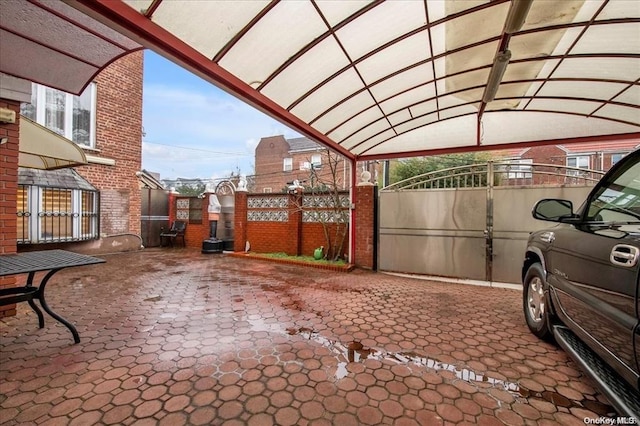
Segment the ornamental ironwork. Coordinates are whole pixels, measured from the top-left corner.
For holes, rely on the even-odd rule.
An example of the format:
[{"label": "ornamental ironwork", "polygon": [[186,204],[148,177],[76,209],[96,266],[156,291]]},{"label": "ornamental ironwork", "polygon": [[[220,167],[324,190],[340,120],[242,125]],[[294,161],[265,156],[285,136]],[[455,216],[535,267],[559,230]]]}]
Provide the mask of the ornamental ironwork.
[{"label": "ornamental ironwork", "polygon": [[288,196],[259,196],[257,197],[248,197],[247,204],[248,208],[277,208],[286,209],[288,206]]},{"label": "ornamental ironwork", "polygon": [[247,220],[251,222],[287,222],[289,219],[288,211],[284,210],[252,210],[247,212]]},{"label": "ornamental ironwork", "polygon": [[221,182],[216,186],[215,190],[215,194],[218,196],[223,196],[232,195],[234,194],[236,189],[234,184],[230,181],[226,180]]},{"label": "ornamental ironwork", "polygon": [[303,208],[333,208],[337,207],[342,208],[348,208],[350,204],[349,196],[346,194],[342,195],[339,195],[339,206],[334,205],[336,204],[335,196],[331,195],[305,195],[303,199]]},{"label": "ornamental ironwork", "polygon": [[345,223],[348,219],[346,216],[346,211],[341,212],[328,210],[320,210],[316,211],[302,211],[302,221],[306,223]]}]

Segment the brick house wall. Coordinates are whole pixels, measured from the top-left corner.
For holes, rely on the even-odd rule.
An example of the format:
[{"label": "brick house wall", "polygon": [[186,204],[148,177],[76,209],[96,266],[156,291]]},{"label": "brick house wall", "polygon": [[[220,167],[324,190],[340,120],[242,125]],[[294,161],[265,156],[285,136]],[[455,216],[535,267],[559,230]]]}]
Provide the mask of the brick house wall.
[{"label": "brick house wall", "polygon": [[[252,192],[257,193],[271,192],[280,193],[288,186],[288,182],[298,180],[305,186],[311,184],[311,170],[301,170],[301,164],[311,161],[312,154],[320,154],[322,167],[317,172],[318,180],[327,183],[333,183],[333,178],[328,166],[329,158],[328,150],[322,147],[301,151],[292,151],[288,142],[282,135],[262,138],[255,151],[255,178],[254,187],[250,188]],[[345,159],[341,158],[338,164],[338,170],[336,182],[342,189],[346,189],[350,178],[349,166]],[[284,158],[292,158],[292,171],[284,171]]]},{"label": "brick house wall", "polygon": [[584,156],[589,157],[589,169],[601,171],[605,172],[610,169],[613,164],[612,159],[614,155],[622,154],[626,154],[637,148],[640,143],[640,139],[633,139],[625,141],[617,141],[580,143],[575,145],[568,144],[563,146],[557,145],[548,145],[531,147],[523,151],[518,157],[522,159],[530,159],[535,163],[549,164],[563,166],[567,166],[567,157]]},{"label": "brick house wall", "polygon": [[94,80],[97,86],[96,137],[96,149],[84,149],[87,154],[115,160],[115,165],[90,164],[75,169],[100,191],[100,232],[102,236],[130,233],[140,235],[141,231],[141,192],[136,174],[141,168],[142,132],[143,57],[143,52],[139,51],[127,55],[117,60],[102,71]]},{"label": "brick house wall", "polygon": [[566,152],[556,145],[546,145],[527,149],[520,158],[525,159],[531,159],[535,163],[550,164],[563,166],[566,165],[566,157],[565,159]]},{"label": "brick house wall", "polygon": [[[0,123],[0,138],[7,138],[7,142],[0,146],[0,230],[0,255],[13,253],[17,252],[17,218],[16,214],[17,194],[18,145],[19,141],[20,103],[12,101],[0,100],[0,107],[16,111],[16,122],[11,124],[7,123]],[[0,277],[0,288],[16,286],[16,276]],[[16,315],[16,305],[0,306],[0,317]]]}]

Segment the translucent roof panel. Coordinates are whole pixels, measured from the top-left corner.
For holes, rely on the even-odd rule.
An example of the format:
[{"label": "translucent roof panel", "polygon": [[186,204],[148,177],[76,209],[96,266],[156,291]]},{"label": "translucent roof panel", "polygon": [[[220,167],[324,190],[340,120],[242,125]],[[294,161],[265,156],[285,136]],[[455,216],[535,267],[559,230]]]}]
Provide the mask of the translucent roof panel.
[{"label": "translucent roof panel", "polygon": [[142,49],[141,45],[97,20],[91,18],[62,2],[55,2],[35,0],[31,2],[21,1],[0,1],[0,72],[53,87],[71,93],[79,94],[99,71],[116,59],[132,51]]},{"label": "translucent roof panel", "polygon": [[[495,1],[484,0],[364,1],[301,0],[276,2],[242,1],[133,0],[100,2],[77,0],[70,3],[84,13],[182,65],[225,90],[265,112],[308,137],[352,159],[369,160],[465,150],[508,148],[509,144],[567,143],[592,137],[630,138],[640,136],[640,2],[631,0]],[[522,16],[521,22],[509,17]]]}]

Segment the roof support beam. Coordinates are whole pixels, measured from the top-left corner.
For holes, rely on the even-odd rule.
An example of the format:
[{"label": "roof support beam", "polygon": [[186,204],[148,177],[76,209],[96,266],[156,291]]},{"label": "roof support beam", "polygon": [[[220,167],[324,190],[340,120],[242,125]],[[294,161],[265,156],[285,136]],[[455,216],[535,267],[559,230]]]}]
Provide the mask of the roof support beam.
[{"label": "roof support beam", "polygon": [[[501,144],[464,146],[460,147],[443,148],[428,150],[412,151],[384,154],[360,155],[356,160],[361,161],[383,160],[403,158],[462,153],[473,151],[498,151],[508,149],[514,149],[548,145],[562,145],[574,143],[591,142],[601,142],[605,143],[614,140],[619,140],[640,139],[640,132],[595,136],[569,138],[534,141],[505,143]],[[481,129],[479,125],[478,132],[480,134]]]},{"label": "roof support beam", "polygon": [[351,160],[355,160],[355,155],[345,148],[334,142],[325,135],[307,124],[280,106],[179,39],[121,1],[105,0],[64,0],[71,6],[90,16],[115,30],[124,34],[148,48],[153,50],[220,88],[313,140],[342,155]]}]

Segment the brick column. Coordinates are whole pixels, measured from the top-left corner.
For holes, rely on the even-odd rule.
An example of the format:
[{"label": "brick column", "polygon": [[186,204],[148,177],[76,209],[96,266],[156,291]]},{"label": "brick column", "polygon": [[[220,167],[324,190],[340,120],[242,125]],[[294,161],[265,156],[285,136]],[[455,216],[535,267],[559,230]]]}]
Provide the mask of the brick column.
[{"label": "brick column", "polygon": [[176,220],[176,194],[172,192],[170,192],[168,197],[169,209],[169,227],[171,227],[173,222]]},{"label": "brick column", "polygon": [[[18,158],[20,107],[20,103],[1,99],[0,108],[7,108],[16,112],[16,123],[0,123],[0,138],[7,138],[7,142],[0,145],[0,254],[9,254],[17,252],[17,204]],[[0,307],[0,317],[12,316],[16,314],[16,304]],[[12,287],[16,285],[16,276],[0,278],[0,288],[7,287]]]},{"label": "brick column", "polygon": [[247,192],[239,191],[235,193],[234,220],[234,252],[244,252],[247,239]]},{"label": "brick column", "polygon": [[355,204],[356,228],[355,232],[356,238],[356,249],[354,259],[354,263],[356,266],[368,269],[376,269],[377,246],[376,242],[377,234],[377,211],[377,194],[378,188],[374,185],[367,185],[365,186],[357,186],[355,189],[356,200]]},{"label": "brick column", "polygon": [[297,190],[296,193],[289,195],[288,205],[289,215],[288,227],[290,234],[288,237],[288,247],[287,254],[291,255],[300,256],[302,253],[302,212],[301,208],[303,201],[303,197],[302,190]]}]

